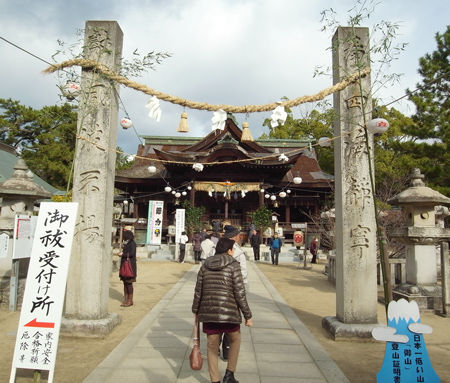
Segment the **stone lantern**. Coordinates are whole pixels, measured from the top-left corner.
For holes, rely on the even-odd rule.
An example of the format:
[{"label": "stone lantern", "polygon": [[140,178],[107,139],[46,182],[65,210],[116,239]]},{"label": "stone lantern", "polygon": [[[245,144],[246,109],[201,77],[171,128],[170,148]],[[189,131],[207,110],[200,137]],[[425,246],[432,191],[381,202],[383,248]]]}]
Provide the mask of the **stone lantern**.
[{"label": "stone lantern", "polygon": [[[0,262],[0,278],[9,274],[11,278],[11,293],[11,297],[14,293],[14,299],[10,299],[10,310],[14,311],[16,308],[16,300],[18,284],[19,270],[19,261],[14,259],[11,266],[12,248],[12,243],[14,228],[15,216],[19,214],[33,215],[34,205],[37,200],[50,198],[52,194],[37,184],[32,180],[33,176],[29,170],[23,159],[19,159],[14,168],[13,176],[0,184],[0,197],[1,201],[0,224],[0,232],[8,244],[6,257],[1,257]],[[26,274],[28,262],[23,262],[20,266],[20,275],[24,277]],[[7,293],[3,290],[2,294]],[[25,283],[21,283],[22,287]]]},{"label": "stone lantern", "polygon": [[10,218],[14,220],[15,214],[24,214],[33,215],[34,204],[37,200],[51,197],[51,193],[46,190],[32,180],[33,176],[26,165],[24,160],[20,158],[14,168],[14,172],[11,178],[1,183],[0,184],[0,197],[2,197],[2,206],[0,216],[2,220]]},{"label": "stone lantern", "polygon": [[392,236],[405,244],[406,260],[406,283],[399,286],[392,292],[395,300],[402,298],[409,300],[416,300],[421,310],[431,310],[436,309],[442,304],[442,289],[437,284],[437,267],[435,245],[450,237],[450,230],[440,227],[436,227],[435,218],[435,205],[450,205],[450,199],[438,192],[426,186],[423,181],[424,176],[420,173],[420,169],[413,169],[412,174],[411,186],[388,201],[392,205],[402,206],[406,220],[405,226],[392,231]]}]

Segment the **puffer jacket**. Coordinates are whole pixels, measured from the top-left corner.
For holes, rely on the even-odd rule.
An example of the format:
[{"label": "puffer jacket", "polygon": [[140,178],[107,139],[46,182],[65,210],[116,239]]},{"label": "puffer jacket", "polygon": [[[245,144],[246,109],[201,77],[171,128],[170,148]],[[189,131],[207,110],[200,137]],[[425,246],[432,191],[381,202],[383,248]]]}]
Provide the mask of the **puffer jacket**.
[{"label": "puffer jacket", "polygon": [[230,323],[242,323],[241,311],[245,319],[250,319],[252,315],[246,299],[245,287],[243,281],[239,262],[227,254],[217,254],[206,259],[199,272],[197,278],[192,308],[192,312],[198,315],[199,322]]}]

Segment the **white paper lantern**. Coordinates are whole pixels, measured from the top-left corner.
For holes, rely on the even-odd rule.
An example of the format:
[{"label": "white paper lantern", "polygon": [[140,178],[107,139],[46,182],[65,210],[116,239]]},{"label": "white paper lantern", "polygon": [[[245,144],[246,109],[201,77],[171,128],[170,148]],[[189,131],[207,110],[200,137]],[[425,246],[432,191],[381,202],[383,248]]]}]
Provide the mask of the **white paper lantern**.
[{"label": "white paper lantern", "polygon": [[371,133],[376,134],[381,134],[385,132],[386,132],[389,127],[389,123],[387,120],[380,118],[370,120],[367,124],[367,128]]},{"label": "white paper lantern", "polygon": [[265,198],[267,199],[271,197],[270,196],[269,194],[265,194]]},{"label": "white paper lantern", "polygon": [[185,192],[184,190],[181,194],[184,196],[188,195],[187,194],[186,190]]},{"label": "white paper lantern", "polygon": [[125,117],[121,119],[120,124],[123,129],[128,129],[132,127],[133,125],[132,120],[128,118]]},{"label": "white paper lantern", "polygon": [[300,184],[302,182],[302,178],[300,177],[294,177],[293,180],[294,184]]},{"label": "white paper lantern", "polygon": [[279,195],[281,198],[285,198],[287,195],[287,193],[283,191],[282,190],[279,194]]},{"label": "white paper lantern", "polygon": [[173,190],[172,189],[171,194],[175,195],[177,193],[175,192],[177,191]]},{"label": "white paper lantern", "polygon": [[289,194],[292,192],[290,191],[292,190],[288,189],[285,191]]},{"label": "white paper lantern", "polygon": [[172,189],[170,186],[166,186],[164,189],[165,191],[169,193],[170,191],[171,193]]},{"label": "white paper lantern", "polygon": [[74,100],[79,94],[80,90],[81,89],[79,84],[72,82],[67,82],[62,89],[63,95],[70,101]]},{"label": "white paper lantern", "polygon": [[327,137],[320,137],[318,141],[319,146],[324,147],[330,147],[331,145],[331,139]]},{"label": "white paper lantern", "polygon": [[154,165],[152,165],[147,168],[150,173],[155,173],[157,169],[156,168]]},{"label": "white paper lantern", "polygon": [[273,202],[274,201],[276,200],[276,196],[275,195],[271,195],[270,198]]},{"label": "white paper lantern", "polygon": [[176,199],[177,197],[178,199],[181,195],[181,193],[177,192],[175,194]]},{"label": "white paper lantern", "polygon": [[192,187],[190,186],[187,187],[188,190],[192,190]]},{"label": "white paper lantern", "polygon": [[261,188],[260,191],[262,193],[266,192],[265,191],[265,189]]}]

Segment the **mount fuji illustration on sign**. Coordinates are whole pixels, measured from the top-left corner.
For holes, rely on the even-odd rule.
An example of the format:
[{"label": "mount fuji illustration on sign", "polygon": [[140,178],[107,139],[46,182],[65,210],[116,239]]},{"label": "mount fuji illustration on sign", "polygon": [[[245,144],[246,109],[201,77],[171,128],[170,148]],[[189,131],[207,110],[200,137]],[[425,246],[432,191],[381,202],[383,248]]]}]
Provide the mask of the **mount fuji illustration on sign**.
[{"label": "mount fuji illustration on sign", "polygon": [[390,382],[395,383],[439,383],[440,379],[432,367],[425,344],[423,334],[428,334],[432,333],[432,328],[425,324],[420,323],[420,314],[418,304],[414,301],[409,302],[403,298],[397,301],[391,301],[388,306],[388,326],[382,327],[375,327],[372,331],[372,335],[377,341],[386,341],[386,349],[383,364],[377,375],[377,383],[386,383]]}]

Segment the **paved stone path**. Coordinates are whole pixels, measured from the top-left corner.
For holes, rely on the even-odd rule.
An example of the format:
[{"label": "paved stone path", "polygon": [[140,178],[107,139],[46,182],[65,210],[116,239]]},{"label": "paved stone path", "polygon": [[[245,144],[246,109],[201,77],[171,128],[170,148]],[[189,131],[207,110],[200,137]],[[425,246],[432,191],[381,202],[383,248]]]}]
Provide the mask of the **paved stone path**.
[{"label": "paved stone path", "polygon": [[[248,262],[250,287],[247,296],[249,304],[253,314],[254,326],[250,328],[241,325],[242,339],[239,360],[235,376],[242,383],[305,383],[350,382],[329,356],[307,328],[299,319],[264,275],[252,262]],[[191,371],[189,364],[193,319],[191,307],[196,277],[199,266],[195,265],[161,300],[95,370],[85,379],[83,383],[115,383],[119,382],[134,383],[150,382],[155,383],[210,383],[205,356],[202,371]],[[201,344],[202,354],[206,356],[206,336],[201,334]],[[226,362],[219,360],[219,368],[223,377],[226,366]]]}]

